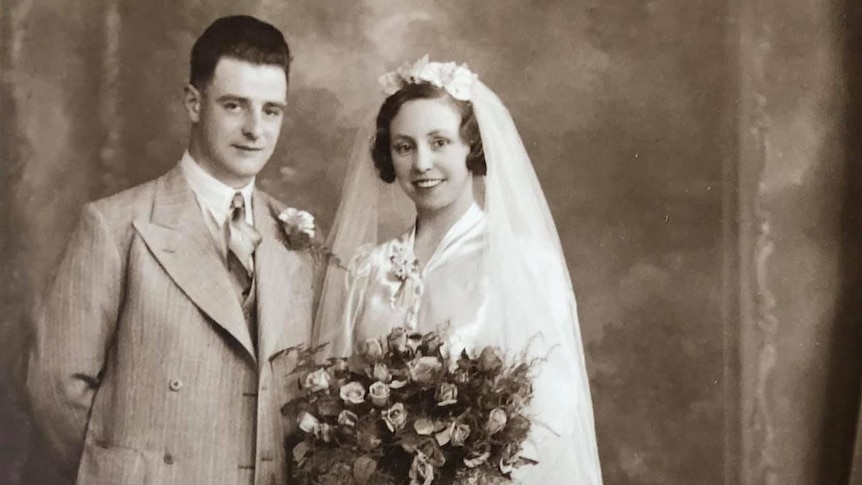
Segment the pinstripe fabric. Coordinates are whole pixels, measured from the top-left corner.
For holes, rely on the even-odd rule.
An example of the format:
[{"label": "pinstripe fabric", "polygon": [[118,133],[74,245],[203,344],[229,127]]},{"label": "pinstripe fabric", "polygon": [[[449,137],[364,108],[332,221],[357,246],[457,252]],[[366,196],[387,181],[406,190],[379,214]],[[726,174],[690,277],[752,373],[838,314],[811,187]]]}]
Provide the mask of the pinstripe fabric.
[{"label": "pinstripe fabric", "polygon": [[275,203],[260,191],[253,196],[255,224],[264,239],[255,254],[259,352],[257,356],[222,257],[209,235],[192,194],[177,168],[159,179],[86,206],[41,310],[37,315],[27,382],[34,414],[59,457],[79,484],[281,484],[286,482],[284,436],[293,426],[282,422],[280,408],[293,388],[287,378],[294,366],[295,354],[279,351],[310,340],[313,265],[309,255],[288,251],[281,237]]}]

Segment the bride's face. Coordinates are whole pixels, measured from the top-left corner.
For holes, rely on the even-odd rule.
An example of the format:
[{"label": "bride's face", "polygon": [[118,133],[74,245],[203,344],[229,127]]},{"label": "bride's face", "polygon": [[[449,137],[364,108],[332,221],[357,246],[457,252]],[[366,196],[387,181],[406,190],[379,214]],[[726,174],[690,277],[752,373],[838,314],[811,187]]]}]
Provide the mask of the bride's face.
[{"label": "bride's face", "polygon": [[472,187],[472,174],[468,171],[466,161],[470,148],[460,135],[461,114],[446,99],[417,99],[404,103],[390,125],[391,155],[397,180],[404,191],[413,201],[419,213],[426,211],[437,211],[448,208],[465,208],[473,202]]}]

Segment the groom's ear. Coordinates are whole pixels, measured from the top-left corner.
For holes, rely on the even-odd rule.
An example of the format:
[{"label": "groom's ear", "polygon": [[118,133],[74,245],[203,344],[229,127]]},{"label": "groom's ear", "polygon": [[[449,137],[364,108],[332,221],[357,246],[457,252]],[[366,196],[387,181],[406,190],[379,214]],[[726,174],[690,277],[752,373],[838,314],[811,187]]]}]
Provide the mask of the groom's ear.
[{"label": "groom's ear", "polygon": [[200,119],[200,111],[202,100],[202,94],[196,87],[190,84],[185,85],[184,105],[192,123],[197,123]]}]

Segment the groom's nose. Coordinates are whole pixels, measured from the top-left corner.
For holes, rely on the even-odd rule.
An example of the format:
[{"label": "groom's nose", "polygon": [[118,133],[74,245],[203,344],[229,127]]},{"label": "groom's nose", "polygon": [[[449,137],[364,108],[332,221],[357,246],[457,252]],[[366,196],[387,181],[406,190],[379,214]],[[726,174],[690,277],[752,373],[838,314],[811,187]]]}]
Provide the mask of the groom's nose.
[{"label": "groom's nose", "polygon": [[262,134],[262,117],[261,113],[254,111],[247,111],[242,129],[245,136],[253,140],[259,138]]}]

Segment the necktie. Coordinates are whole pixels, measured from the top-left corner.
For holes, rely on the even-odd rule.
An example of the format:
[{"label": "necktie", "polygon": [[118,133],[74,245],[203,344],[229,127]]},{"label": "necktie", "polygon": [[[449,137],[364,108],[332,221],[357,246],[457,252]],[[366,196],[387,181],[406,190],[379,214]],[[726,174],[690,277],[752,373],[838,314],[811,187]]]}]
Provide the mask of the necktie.
[{"label": "necktie", "polygon": [[253,275],[253,254],[261,239],[260,235],[246,220],[245,202],[241,192],[236,192],[232,200],[228,228],[228,267],[235,285],[243,301],[247,298],[252,285]]}]

